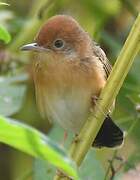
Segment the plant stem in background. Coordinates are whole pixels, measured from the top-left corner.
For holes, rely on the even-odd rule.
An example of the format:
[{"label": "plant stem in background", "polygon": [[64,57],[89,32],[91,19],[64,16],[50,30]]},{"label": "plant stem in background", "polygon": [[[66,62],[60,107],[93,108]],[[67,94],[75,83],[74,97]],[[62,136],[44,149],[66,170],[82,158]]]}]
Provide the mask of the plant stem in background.
[{"label": "plant stem in background", "polygon": [[[115,162],[115,157],[117,157],[117,153],[119,152],[119,149],[116,149],[113,154],[112,159],[109,161],[111,162],[109,165],[105,174],[105,176],[104,180],[110,179],[108,178],[110,177],[108,177],[111,170],[111,163],[113,164],[114,160]],[[135,119],[129,128],[127,132],[127,139],[131,134],[131,133],[134,129],[140,119],[138,115],[138,113],[136,110],[135,118],[133,119]],[[134,100],[129,97],[130,101],[132,102],[135,107],[136,105],[137,104],[133,101]],[[124,167],[122,165],[123,165],[128,162],[126,161],[123,162],[123,163],[120,167],[119,169],[119,171],[121,167]],[[111,178],[115,178],[114,177],[117,172],[116,170],[114,173],[114,176]]]},{"label": "plant stem in background", "polygon": [[[123,83],[125,78],[129,71],[131,67],[135,57],[139,51],[140,47],[140,14],[139,14],[135,22],[127,39],[125,43],[119,56],[118,57],[116,62],[108,79],[105,87],[101,93],[101,94],[97,103],[97,105],[94,111],[91,115],[86,122],[84,126],[81,130],[77,138],[73,142],[70,149],[70,155],[72,159],[76,162],[77,166],[80,166],[84,158],[96,136],[104,120],[107,113],[110,108],[120,89]],[[55,176],[55,180],[63,179],[60,176]],[[70,179],[68,177],[64,179]]]}]

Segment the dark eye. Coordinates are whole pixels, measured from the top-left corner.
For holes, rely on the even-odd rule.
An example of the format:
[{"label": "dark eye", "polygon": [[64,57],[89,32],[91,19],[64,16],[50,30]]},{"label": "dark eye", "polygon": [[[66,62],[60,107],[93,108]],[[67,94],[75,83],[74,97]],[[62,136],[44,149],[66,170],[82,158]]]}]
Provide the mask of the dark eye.
[{"label": "dark eye", "polygon": [[58,49],[60,49],[64,47],[64,41],[60,39],[58,39],[54,41],[54,47]]}]

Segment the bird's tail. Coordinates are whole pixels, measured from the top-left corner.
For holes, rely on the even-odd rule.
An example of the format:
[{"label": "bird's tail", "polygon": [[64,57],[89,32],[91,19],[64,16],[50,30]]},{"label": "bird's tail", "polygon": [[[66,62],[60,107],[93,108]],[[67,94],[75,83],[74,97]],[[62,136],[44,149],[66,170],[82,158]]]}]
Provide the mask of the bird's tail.
[{"label": "bird's tail", "polygon": [[122,145],[124,138],[124,132],[114,123],[109,115],[108,114],[103,123],[103,124],[100,129],[92,145],[93,146],[99,148],[103,147],[107,147],[111,148]]}]

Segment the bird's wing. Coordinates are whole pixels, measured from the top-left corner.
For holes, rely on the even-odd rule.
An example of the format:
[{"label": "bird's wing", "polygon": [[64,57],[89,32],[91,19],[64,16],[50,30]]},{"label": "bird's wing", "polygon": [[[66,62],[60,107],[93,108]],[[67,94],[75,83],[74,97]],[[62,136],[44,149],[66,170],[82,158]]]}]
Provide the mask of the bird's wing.
[{"label": "bird's wing", "polygon": [[[119,146],[123,143],[124,135],[123,131],[114,123],[109,115],[110,114],[108,114],[105,119],[94,141],[92,145],[93,146],[100,148],[103,147],[114,147]],[[112,69],[112,67],[103,50],[97,44],[93,42],[93,52],[94,56],[96,56],[100,61],[102,63],[105,74],[105,78],[107,79]],[[110,107],[110,112],[112,112],[114,108],[115,104],[115,99],[111,108]]]},{"label": "bird's wing", "polygon": [[101,46],[98,46],[94,41],[93,43],[93,54],[99,58],[99,59],[103,65],[104,70],[106,75],[106,79],[107,79],[112,69],[112,67],[104,52],[100,47]]}]

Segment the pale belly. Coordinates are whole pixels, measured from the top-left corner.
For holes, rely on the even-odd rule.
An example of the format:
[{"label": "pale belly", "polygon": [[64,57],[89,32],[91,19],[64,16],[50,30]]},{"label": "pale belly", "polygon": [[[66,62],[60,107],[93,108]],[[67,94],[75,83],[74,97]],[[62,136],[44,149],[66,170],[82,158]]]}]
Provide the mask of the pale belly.
[{"label": "pale belly", "polygon": [[[47,93],[47,89],[46,88],[46,92],[45,92],[44,92],[45,96],[41,96],[43,95],[43,91],[42,94],[40,91],[41,97],[45,97],[42,100],[41,104],[43,105],[41,106],[46,108],[43,111],[44,116],[48,116],[46,117],[52,122],[58,122],[65,130],[75,132],[73,133],[78,133],[86,120],[88,119],[91,103],[91,93],[81,89],[72,89],[67,92],[64,92],[64,88],[61,92],[61,89],[56,89],[56,90],[52,92],[48,91],[49,93]],[[43,89],[44,91],[45,91],[45,89]]]}]

